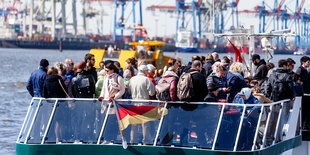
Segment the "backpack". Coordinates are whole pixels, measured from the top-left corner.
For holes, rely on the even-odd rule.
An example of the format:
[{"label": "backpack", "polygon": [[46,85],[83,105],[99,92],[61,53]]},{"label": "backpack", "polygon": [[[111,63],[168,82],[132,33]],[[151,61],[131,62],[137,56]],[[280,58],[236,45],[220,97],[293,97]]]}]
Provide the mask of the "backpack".
[{"label": "backpack", "polygon": [[193,83],[191,75],[195,73],[198,73],[198,71],[193,71],[195,72],[186,73],[184,72],[181,76],[178,82],[177,87],[177,96],[181,101],[185,101],[190,99],[194,97],[194,94]]},{"label": "backpack", "polygon": [[170,92],[170,84],[173,79],[173,77],[169,77],[168,80],[160,79],[158,83],[155,87],[156,94],[156,98],[161,101],[171,101]]},{"label": "backpack", "polygon": [[282,99],[283,99],[283,96],[285,99],[285,91],[289,90],[287,88],[287,86],[288,84],[286,80],[287,76],[290,76],[288,75],[287,75],[283,78],[279,78],[279,74],[275,73],[277,74],[275,74],[276,80],[272,85],[271,98],[273,101],[278,101]]},{"label": "backpack", "polygon": [[92,90],[94,86],[94,79],[92,75],[81,75],[83,74],[79,75],[73,80],[73,82],[76,86],[76,92],[77,97],[82,98],[90,98],[94,97],[94,90]]}]

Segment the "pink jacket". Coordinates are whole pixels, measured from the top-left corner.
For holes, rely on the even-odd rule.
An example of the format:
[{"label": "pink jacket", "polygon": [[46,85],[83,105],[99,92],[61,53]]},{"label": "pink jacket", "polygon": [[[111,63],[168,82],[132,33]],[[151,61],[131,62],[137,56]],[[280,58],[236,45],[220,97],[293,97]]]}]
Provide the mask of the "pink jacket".
[{"label": "pink jacket", "polygon": [[177,74],[172,71],[166,71],[162,78],[164,79],[162,80],[167,80],[167,82],[169,78],[173,78],[172,79],[170,83],[170,96],[172,101],[176,101],[177,99],[177,88],[178,78]]}]

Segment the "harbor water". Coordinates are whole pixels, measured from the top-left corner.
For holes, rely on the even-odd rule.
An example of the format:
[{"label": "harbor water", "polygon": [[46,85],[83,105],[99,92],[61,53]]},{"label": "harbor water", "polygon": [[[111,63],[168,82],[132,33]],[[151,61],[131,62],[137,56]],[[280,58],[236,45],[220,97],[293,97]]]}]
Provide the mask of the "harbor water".
[{"label": "harbor water", "polygon": [[[19,132],[21,127],[29,105],[31,98],[26,89],[26,83],[30,75],[33,71],[39,67],[39,61],[43,58],[49,60],[51,67],[57,62],[63,62],[67,58],[72,58],[75,63],[78,63],[79,61],[83,61],[84,56],[88,51],[66,51],[60,52],[57,50],[49,50],[27,49],[0,48],[0,95],[0,154],[4,154],[8,155],[15,154],[15,143]],[[272,61],[277,67],[277,60],[291,58],[296,61],[295,70],[300,64],[299,60],[303,56],[290,55],[276,55]],[[204,53],[200,53],[196,54],[190,53],[179,53],[177,56],[182,58],[182,63],[187,64],[191,59],[191,55],[207,55]],[[164,55],[171,56],[175,56],[173,52],[168,52]],[[226,55],[230,55],[234,57],[234,54],[220,54],[220,58]],[[263,55],[262,58],[266,58]]]}]

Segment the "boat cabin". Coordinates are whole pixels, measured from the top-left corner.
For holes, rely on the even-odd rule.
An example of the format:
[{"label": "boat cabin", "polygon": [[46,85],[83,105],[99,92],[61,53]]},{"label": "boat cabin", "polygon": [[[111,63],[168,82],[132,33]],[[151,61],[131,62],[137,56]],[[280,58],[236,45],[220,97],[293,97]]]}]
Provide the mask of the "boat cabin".
[{"label": "boat cabin", "polygon": [[[29,106],[28,111],[23,124],[16,143],[16,150],[17,154],[103,154],[215,154],[219,153],[236,154],[279,154],[285,152],[293,155],[294,148],[302,144],[301,129],[301,121],[299,120],[301,113],[301,97],[297,97],[294,101],[284,100],[268,104],[245,104],[194,102],[166,102],[150,100],[117,100],[112,103],[106,100],[100,101],[95,99],[61,98],[33,98]],[[123,138],[127,143],[129,148],[122,148]]]},{"label": "boat cabin", "polygon": [[163,46],[164,46],[164,42],[156,41],[152,41],[148,40],[147,33],[145,28],[141,26],[130,28],[134,30],[133,42],[127,44],[131,46],[132,47],[128,50],[114,51],[109,51],[102,49],[92,49],[91,48],[90,53],[95,55],[95,67],[97,68],[99,67],[99,63],[102,61],[108,60],[119,61],[120,64],[122,68],[125,68],[125,62],[128,58],[132,58],[134,57],[145,62],[145,64],[153,64],[157,69],[161,69],[162,68],[168,64],[168,60],[172,57],[164,56],[163,51],[159,48]]}]

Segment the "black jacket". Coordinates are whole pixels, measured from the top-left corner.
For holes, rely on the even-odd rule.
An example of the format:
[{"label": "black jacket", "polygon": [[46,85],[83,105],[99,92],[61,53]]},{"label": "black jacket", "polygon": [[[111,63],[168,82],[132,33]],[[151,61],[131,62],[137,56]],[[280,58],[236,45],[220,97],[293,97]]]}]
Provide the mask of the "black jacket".
[{"label": "black jacket", "polygon": [[264,80],[266,77],[268,72],[268,68],[267,68],[265,60],[262,59],[262,61],[261,59],[257,66],[257,70],[256,68],[255,73],[253,77],[254,80]]},{"label": "black jacket", "polygon": [[[47,98],[66,98],[66,93],[63,91],[67,91],[66,87],[63,80],[60,76],[56,75],[49,75],[44,82],[43,91],[44,89],[44,97]],[[62,88],[60,85],[61,82],[62,87],[63,85],[64,90]],[[60,80],[60,83],[59,82]]]},{"label": "black jacket", "polygon": [[203,69],[204,68],[206,72],[206,76],[208,77],[212,72],[213,70],[212,69],[212,65],[216,62],[213,60],[207,60],[205,64],[203,65]]},{"label": "black jacket", "polygon": [[[193,98],[192,102],[196,102],[203,101],[205,97],[208,93],[206,82],[206,78],[205,77],[202,73],[198,72],[200,73],[195,73],[191,75],[193,84],[194,94],[195,94]],[[189,73],[191,72],[198,71],[194,69],[190,69],[186,72]]]},{"label": "black jacket", "polygon": [[[265,96],[269,98],[274,101],[277,101],[287,99],[293,99],[295,96],[295,90],[294,86],[293,81],[287,69],[286,69],[281,68],[277,69],[272,73],[267,81],[266,80],[262,86],[262,90]],[[278,83],[283,83],[280,85],[282,85],[280,89]]]},{"label": "black jacket", "polygon": [[95,67],[91,67],[90,69],[86,71],[86,74],[90,74],[94,77],[95,81],[96,84],[97,80],[97,72]]},{"label": "black jacket", "polygon": [[310,92],[310,80],[309,82],[310,78],[309,75],[307,71],[304,67],[300,66],[296,71],[296,75],[297,73],[301,78],[302,83],[303,81],[303,89],[305,94],[309,94]]},{"label": "black jacket", "polygon": [[88,74],[84,71],[80,72],[78,72],[76,76],[72,80],[72,93],[75,98],[94,98],[95,96],[95,78],[91,75],[93,74]]},{"label": "black jacket", "polygon": [[204,101],[207,102],[218,102],[218,98],[211,92],[210,91],[206,97],[205,97]]}]

